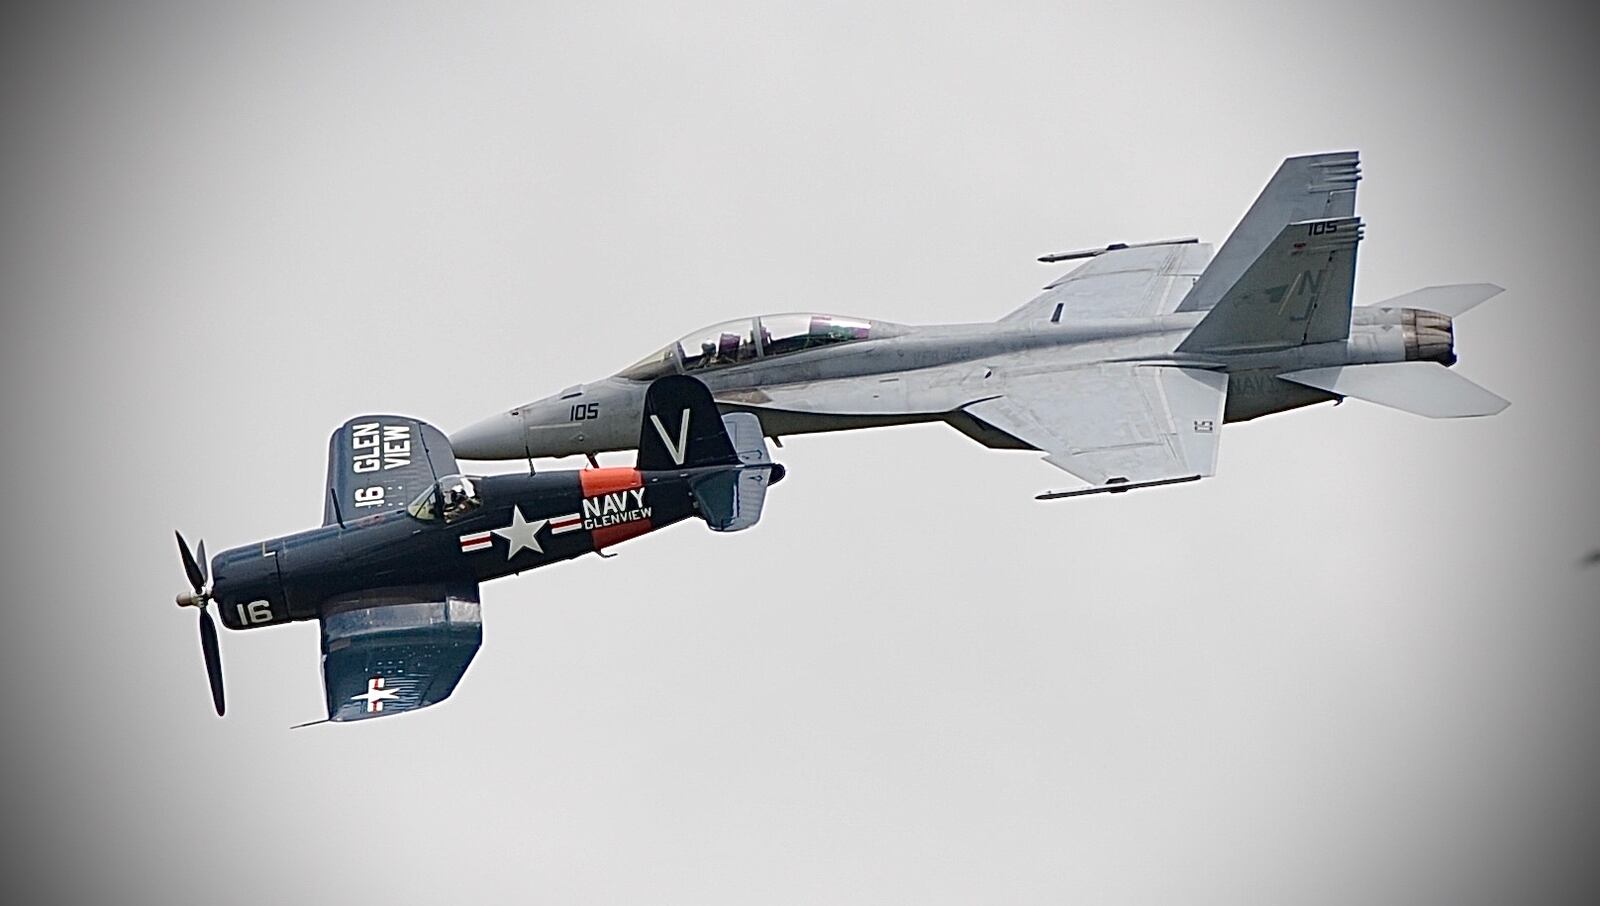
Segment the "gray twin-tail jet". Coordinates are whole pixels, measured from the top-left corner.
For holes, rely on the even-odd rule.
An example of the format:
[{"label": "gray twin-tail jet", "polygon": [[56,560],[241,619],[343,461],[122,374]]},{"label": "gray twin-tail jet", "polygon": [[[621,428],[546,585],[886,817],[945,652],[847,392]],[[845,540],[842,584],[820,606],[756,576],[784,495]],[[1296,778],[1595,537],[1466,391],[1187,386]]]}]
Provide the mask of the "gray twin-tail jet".
[{"label": "gray twin-tail jet", "polygon": [[459,456],[472,459],[551,457],[625,449],[634,442],[645,389],[652,379],[683,372],[701,378],[723,412],[753,412],[768,437],[942,420],[988,447],[1041,450],[1048,462],[1087,482],[1088,487],[1044,493],[1046,499],[1198,480],[1213,474],[1220,425],[1350,396],[1434,418],[1497,414],[1507,402],[1447,368],[1456,361],[1452,319],[1502,291],[1491,284],[1432,286],[1369,306],[1351,307],[1357,251],[1364,225],[1354,212],[1360,160],[1354,151],[1289,158],[1285,161],[1214,258],[1210,245],[1187,239],[1059,253],[1040,261],[1089,260],[995,323],[916,326],[821,314],[784,314],[745,318],[694,332],[611,377],[580,385],[471,425],[450,438]]}]

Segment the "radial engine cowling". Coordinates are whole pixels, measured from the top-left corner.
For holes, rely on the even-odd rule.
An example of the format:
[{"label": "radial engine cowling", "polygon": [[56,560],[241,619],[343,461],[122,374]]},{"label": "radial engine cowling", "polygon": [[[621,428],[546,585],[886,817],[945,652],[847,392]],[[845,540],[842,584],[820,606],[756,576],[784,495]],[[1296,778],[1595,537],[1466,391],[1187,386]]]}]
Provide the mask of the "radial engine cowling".
[{"label": "radial engine cowling", "polygon": [[1403,308],[1401,312],[1406,361],[1431,361],[1438,362],[1448,367],[1457,361],[1453,346],[1453,330],[1452,319],[1445,315],[1423,309]]}]

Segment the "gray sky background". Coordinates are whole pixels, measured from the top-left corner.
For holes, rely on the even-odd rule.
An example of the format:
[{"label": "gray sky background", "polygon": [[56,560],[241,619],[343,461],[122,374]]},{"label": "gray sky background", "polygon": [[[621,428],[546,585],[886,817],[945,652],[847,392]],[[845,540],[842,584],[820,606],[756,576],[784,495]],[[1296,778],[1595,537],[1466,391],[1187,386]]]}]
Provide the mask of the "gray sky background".
[{"label": "gray sky background", "polygon": [[[1600,571],[1578,562],[1600,544],[1594,219],[1592,17],[1557,6],[1456,4],[917,4],[862,5],[460,4],[57,5],[9,14],[0,44],[5,499],[2,890],[24,903],[1481,903],[1581,901],[1597,887]],[[619,367],[693,327],[755,312],[816,309],[917,323],[999,318],[1060,272],[1031,258],[1060,248],[1192,234],[1220,243],[1284,155],[1350,148],[1364,154],[1358,303],[1434,283],[1489,280],[1509,291],[1457,323],[1462,372],[1514,402],[1496,419],[1439,423],[1352,401],[1227,428],[1217,479],[1178,488],[1046,505],[1030,496],[1067,480],[1032,454],[990,452],[938,425],[790,439],[778,456],[791,470],[758,530],[724,538],[690,524],[588,559],[487,585],[486,644],[451,702],[422,714],[351,728],[287,729],[322,714],[315,624],[224,636],[230,716],[212,716],[171,529],[220,549],[318,522],[327,433],[358,412],[405,411],[448,429]]]}]

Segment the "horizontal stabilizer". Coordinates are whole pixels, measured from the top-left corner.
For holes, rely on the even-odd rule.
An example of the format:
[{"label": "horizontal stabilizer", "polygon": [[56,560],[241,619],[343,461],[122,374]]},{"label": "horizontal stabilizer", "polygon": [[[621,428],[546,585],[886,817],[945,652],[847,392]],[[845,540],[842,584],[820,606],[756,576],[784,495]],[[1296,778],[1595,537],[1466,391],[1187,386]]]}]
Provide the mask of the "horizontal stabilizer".
[{"label": "horizontal stabilizer", "polygon": [[1503,288],[1489,283],[1432,286],[1423,288],[1378,303],[1378,307],[1414,308],[1433,312],[1454,318],[1503,292]]},{"label": "horizontal stabilizer", "polygon": [[1509,405],[1507,401],[1436,362],[1413,361],[1339,366],[1292,372],[1278,375],[1283,379],[1346,397],[1352,397],[1432,418],[1474,417],[1497,414]]},{"label": "horizontal stabilizer", "polygon": [[743,467],[719,472],[698,481],[692,488],[702,516],[712,530],[722,532],[738,531],[752,527],[758,522],[763,508],[767,487],[782,474],[782,467],[772,463],[765,443],[760,421],[755,414],[741,412],[722,415],[722,421]]}]

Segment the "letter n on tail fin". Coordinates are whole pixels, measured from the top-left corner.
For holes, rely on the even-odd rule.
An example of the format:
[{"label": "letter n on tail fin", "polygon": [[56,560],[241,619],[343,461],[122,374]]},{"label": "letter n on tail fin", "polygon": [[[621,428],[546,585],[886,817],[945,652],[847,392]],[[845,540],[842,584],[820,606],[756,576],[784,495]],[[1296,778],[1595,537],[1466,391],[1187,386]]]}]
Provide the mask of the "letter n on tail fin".
[{"label": "letter n on tail fin", "polygon": [[1357,245],[1364,229],[1358,217],[1342,217],[1288,223],[1252,264],[1224,291],[1217,303],[1177,348],[1182,352],[1247,353],[1344,340],[1349,334]]},{"label": "letter n on tail fin", "polygon": [[719,411],[709,392],[699,380],[689,376],[669,376],[657,380],[647,389],[639,440],[637,468],[642,471],[665,471],[721,465],[738,465],[740,461],[724,428]]},{"label": "letter n on tail fin", "polygon": [[1359,154],[1353,150],[1286,158],[1178,307],[1178,311],[1210,310],[1263,254],[1285,226],[1294,222],[1354,216],[1356,188],[1360,175]]}]

